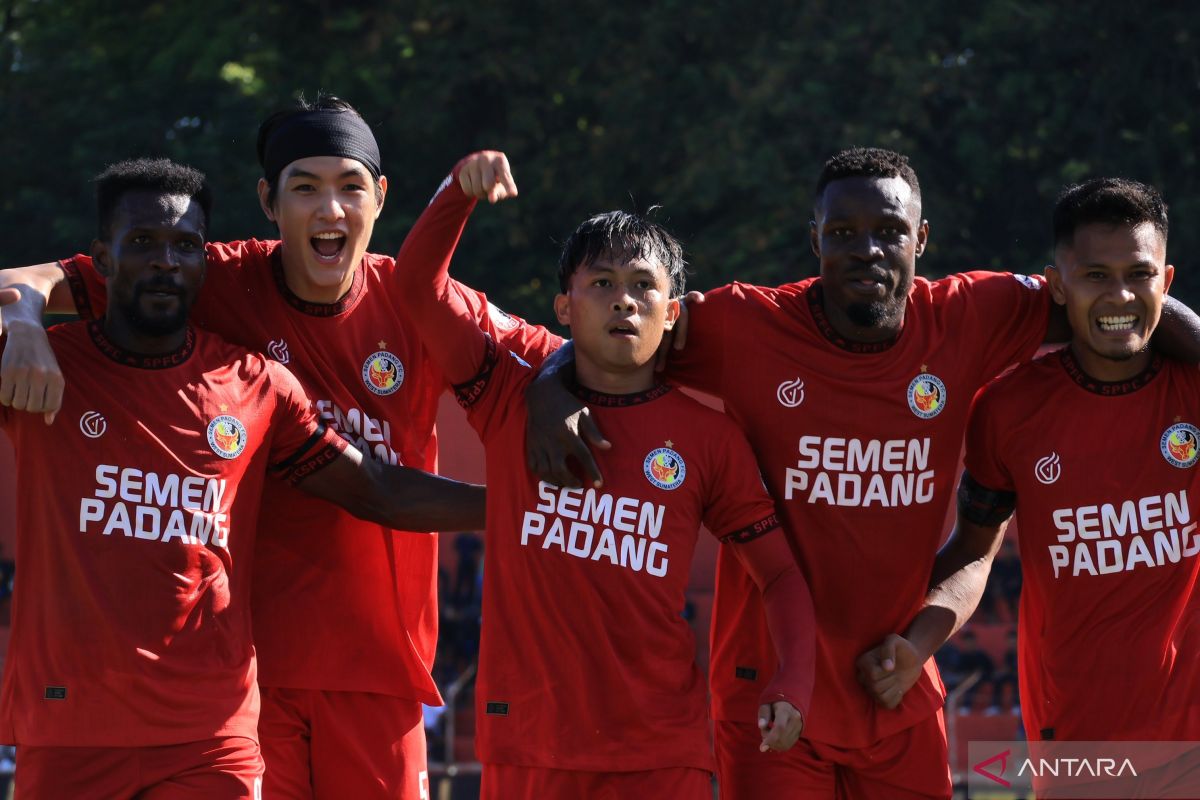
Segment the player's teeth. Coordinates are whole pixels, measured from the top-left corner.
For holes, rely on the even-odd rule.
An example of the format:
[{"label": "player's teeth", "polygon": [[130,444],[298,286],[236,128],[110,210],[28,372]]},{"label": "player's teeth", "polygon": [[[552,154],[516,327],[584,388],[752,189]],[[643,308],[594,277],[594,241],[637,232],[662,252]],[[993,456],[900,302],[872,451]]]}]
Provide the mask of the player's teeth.
[{"label": "player's teeth", "polygon": [[320,233],[316,234],[313,238],[320,239],[339,239],[344,238],[344,234],[333,232],[329,232],[327,233]]},{"label": "player's teeth", "polygon": [[1098,318],[1098,323],[1103,330],[1108,331],[1114,331],[1131,329],[1135,324],[1137,317],[1134,315],[1121,315],[1119,316],[1106,316]]}]

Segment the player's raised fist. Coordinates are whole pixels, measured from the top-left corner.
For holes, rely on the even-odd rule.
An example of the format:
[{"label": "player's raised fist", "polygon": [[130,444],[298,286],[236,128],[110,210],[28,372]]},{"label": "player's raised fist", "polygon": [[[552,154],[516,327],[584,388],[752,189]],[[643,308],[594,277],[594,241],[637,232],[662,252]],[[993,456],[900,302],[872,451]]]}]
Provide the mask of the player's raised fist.
[{"label": "player's raised fist", "polygon": [[517,196],[518,190],[505,154],[498,151],[480,151],[469,155],[460,161],[455,170],[461,188],[469,196],[481,199],[485,198],[491,203]]}]

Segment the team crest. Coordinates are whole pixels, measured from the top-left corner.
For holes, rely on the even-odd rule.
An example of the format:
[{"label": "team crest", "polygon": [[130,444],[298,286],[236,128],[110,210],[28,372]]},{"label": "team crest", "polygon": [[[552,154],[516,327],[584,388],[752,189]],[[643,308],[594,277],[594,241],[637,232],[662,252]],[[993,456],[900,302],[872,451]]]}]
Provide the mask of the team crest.
[{"label": "team crest", "polygon": [[1167,428],[1160,440],[1160,449],[1165,460],[1174,467],[1181,468],[1188,468],[1193,466],[1200,455],[1200,429],[1188,423],[1177,423]]},{"label": "team crest", "polygon": [[391,395],[399,389],[404,379],[404,368],[400,360],[393,354],[385,350],[380,350],[371,354],[364,363],[362,370],[362,376],[364,383],[368,389],[375,394],[383,396]]},{"label": "team crest", "polygon": [[219,456],[226,459],[234,459],[244,451],[247,440],[247,433],[243,424],[233,416],[227,415],[220,415],[210,422],[207,429],[207,438],[211,449]]},{"label": "team crest", "polygon": [[648,454],[644,462],[644,474],[649,482],[660,489],[673,490],[679,487],[684,481],[686,474],[686,466],[681,456],[672,449],[664,447],[655,449]]},{"label": "team crest", "polygon": [[941,413],[945,406],[947,393],[945,385],[938,377],[928,373],[923,373],[914,378],[910,384],[907,391],[908,403],[911,411],[918,417],[924,419],[931,419]]}]

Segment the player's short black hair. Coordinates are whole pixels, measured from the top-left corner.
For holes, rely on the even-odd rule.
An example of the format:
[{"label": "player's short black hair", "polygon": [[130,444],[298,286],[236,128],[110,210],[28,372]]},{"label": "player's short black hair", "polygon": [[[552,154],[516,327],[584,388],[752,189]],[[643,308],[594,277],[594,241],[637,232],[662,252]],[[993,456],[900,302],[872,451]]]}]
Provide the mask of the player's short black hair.
[{"label": "player's short black hair", "polygon": [[[256,142],[256,151],[259,162],[263,163],[267,144],[273,132],[284,122],[298,114],[314,111],[339,111],[351,114],[356,117],[369,127],[362,115],[347,101],[335,95],[319,92],[315,100],[309,102],[302,94],[298,97],[294,105],[290,108],[274,112],[260,124]],[[274,206],[277,192],[277,179],[268,178],[268,205]],[[382,187],[377,179],[375,185],[376,202],[380,204],[383,200]]]},{"label": "player's short black hair", "polygon": [[177,163],[165,158],[136,158],[111,164],[94,178],[96,189],[98,236],[101,240],[107,240],[111,234],[112,219],[123,195],[132,191],[149,191],[167,195],[187,196],[198,204],[203,214],[204,229],[207,230],[213,202],[213,193],[205,174],[197,169]]},{"label": "player's short black hair", "polygon": [[828,184],[836,180],[855,177],[902,178],[911,188],[915,199],[920,203],[921,193],[918,178],[907,157],[897,152],[881,148],[867,147],[854,147],[838,151],[826,161],[818,177],[815,192],[815,204],[819,205],[824,191]]},{"label": "player's short black hair", "polygon": [[1068,186],[1058,195],[1053,214],[1053,227],[1054,245],[1071,244],[1075,233],[1079,228],[1089,224],[1122,225],[1134,226],[1150,222],[1166,241],[1168,231],[1168,209],[1159,191],[1153,187],[1133,180],[1109,177],[1093,179]]},{"label": "player's short black hair", "polygon": [[[664,268],[669,278],[671,297],[682,297],[686,282],[686,264],[681,243],[659,224],[640,214],[617,210],[595,215],[578,226],[564,244],[560,258],[558,274],[561,292],[567,293],[572,274],[581,266],[606,256],[627,261],[638,259],[659,262]],[[652,213],[656,207],[652,207],[648,213]]]}]

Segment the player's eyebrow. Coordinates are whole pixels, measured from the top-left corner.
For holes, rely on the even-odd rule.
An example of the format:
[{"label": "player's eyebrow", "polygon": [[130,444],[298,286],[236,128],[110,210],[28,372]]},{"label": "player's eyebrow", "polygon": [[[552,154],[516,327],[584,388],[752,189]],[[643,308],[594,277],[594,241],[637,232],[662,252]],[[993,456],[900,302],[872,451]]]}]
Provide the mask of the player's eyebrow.
[{"label": "player's eyebrow", "polygon": [[[287,179],[301,178],[318,181],[324,180],[321,176],[303,169],[296,169],[288,174]],[[344,180],[348,178],[352,178],[365,179],[365,174],[363,170],[356,168],[352,168],[341,173],[336,180]]]}]

